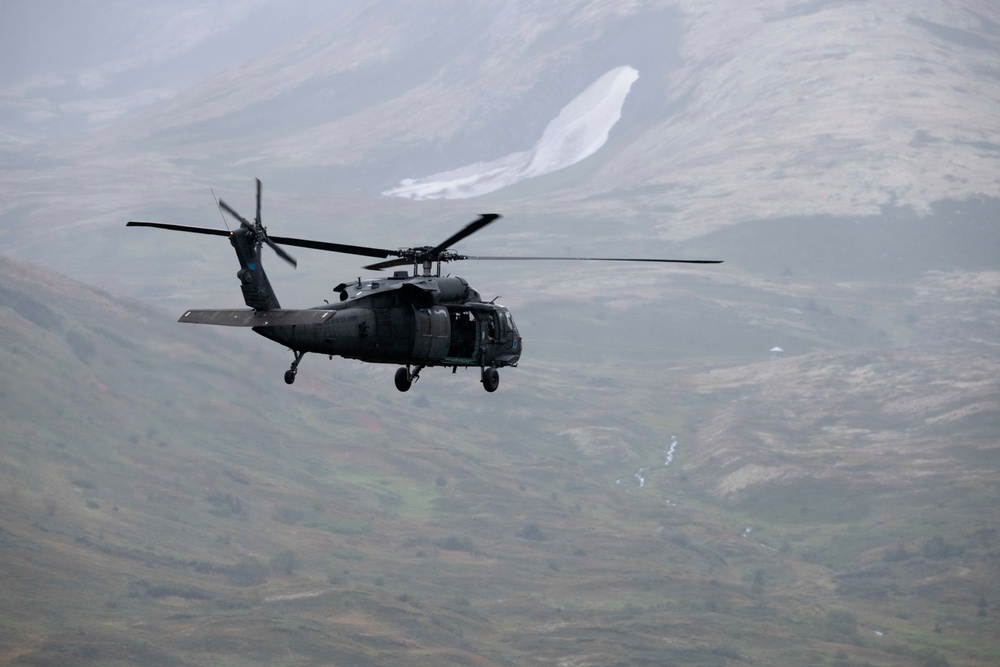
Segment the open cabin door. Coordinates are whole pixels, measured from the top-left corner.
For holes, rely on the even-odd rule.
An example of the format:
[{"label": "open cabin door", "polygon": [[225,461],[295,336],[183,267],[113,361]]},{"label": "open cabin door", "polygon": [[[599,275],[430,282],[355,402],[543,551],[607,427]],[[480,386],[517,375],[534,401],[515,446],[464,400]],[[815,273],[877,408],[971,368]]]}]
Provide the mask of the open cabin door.
[{"label": "open cabin door", "polygon": [[475,363],[480,349],[480,333],[483,329],[480,321],[483,313],[464,306],[449,306],[450,344],[447,356],[449,360],[453,360],[457,363],[469,365]]}]

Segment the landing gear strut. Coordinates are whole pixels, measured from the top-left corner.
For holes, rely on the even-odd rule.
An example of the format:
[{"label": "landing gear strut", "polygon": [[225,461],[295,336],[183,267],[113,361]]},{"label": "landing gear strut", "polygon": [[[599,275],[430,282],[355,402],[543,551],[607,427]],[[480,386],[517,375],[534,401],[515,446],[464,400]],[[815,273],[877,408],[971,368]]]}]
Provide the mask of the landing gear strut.
[{"label": "landing gear strut", "polygon": [[394,380],[396,388],[401,392],[405,392],[409,390],[412,384],[418,380],[420,371],[425,367],[421,365],[411,372],[409,366],[398,368],[395,374]]},{"label": "landing gear strut", "polygon": [[290,385],[294,383],[297,372],[297,367],[305,353],[304,351],[300,351],[292,350],[295,357],[290,367],[290,369],[285,372],[284,377],[285,383]]}]

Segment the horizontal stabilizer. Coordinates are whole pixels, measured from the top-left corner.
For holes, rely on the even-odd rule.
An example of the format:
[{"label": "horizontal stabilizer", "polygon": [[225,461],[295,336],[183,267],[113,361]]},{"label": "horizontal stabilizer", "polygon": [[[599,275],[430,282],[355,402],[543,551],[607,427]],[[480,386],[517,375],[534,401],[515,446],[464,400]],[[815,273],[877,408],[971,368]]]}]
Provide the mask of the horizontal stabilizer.
[{"label": "horizontal stabilizer", "polygon": [[226,309],[222,310],[188,310],[177,321],[182,322],[241,327],[265,327],[313,324],[321,324],[334,315],[336,311],[309,309],[304,310],[286,309],[275,309],[263,311],[258,311],[250,309]]}]

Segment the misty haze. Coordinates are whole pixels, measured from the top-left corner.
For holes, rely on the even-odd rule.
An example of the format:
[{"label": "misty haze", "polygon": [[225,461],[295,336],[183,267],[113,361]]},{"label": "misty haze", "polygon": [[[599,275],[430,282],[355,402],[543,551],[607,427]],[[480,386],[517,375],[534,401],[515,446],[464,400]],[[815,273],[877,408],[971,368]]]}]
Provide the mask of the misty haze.
[{"label": "misty haze", "polygon": [[[5,2],[0,11],[0,661],[12,665],[784,665],[985,666],[1000,663],[1000,338],[1000,6],[985,0],[893,3],[829,0],[439,3],[394,0],[258,3],[165,1],[156,4]],[[223,230],[240,225],[216,201],[254,217],[254,178],[263,181],[262,220],[271,236],[386,249],[430,248],[486,212],[504,216],[452,245],[460,255],[721,259],[719,265],[465,260],[443,267],[514,318],[525,348],[494,392],[482,392],[480,368],[426,368],[405,394],[396,390],[393,365],[306,354],[293,385],[283,382],[291,351],[245,329],[177,323],[188,310],[245,308],[232,246],[226,238],[125,227],[130,219]],[[363,269],[376,260],[297,246],[294,269],[265,246],[260,260],[284,309],[335,308],[339,285],[381,287],[393,272]]]}]

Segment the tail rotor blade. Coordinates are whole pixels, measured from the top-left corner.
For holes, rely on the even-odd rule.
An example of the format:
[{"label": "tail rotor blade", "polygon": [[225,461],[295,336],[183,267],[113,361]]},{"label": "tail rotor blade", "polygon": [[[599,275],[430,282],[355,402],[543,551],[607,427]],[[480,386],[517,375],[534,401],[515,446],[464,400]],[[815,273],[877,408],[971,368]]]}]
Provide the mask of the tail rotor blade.
[{"label": "tail rotor blade", "polygon": [[262,189],[262,182],[258,177],[256,180],[256,213],[255,222],[258,224],[262,224],[261,213]]},{"label": "tail rotor blade", "polygon": [[253,229],[253,225],[230,206],[224,201],[220,199],[218,203],[220,208],[224,210],[248,228]]},{"label": "tail rotor blade", "polygon": [[290,264],[294,267],[297,267],[297,262],[293,257],[265,235],[263,238],[264,242],[281,258]]},{"label": "tail rotor blade", "polygon": [[264,243],[274,250],[278,256],[293,266],[297,268],[297,261],[286,251],[279,246],[267,236],[260,219],[261,211],[261,203],[262,185],[260,179],[256,179],[256,217],[254,223],[250,222],[225,202],[220,199],[218,203],[219,207],[241,222],[243,226],[249,230],[254,234],[257,241]]}]

